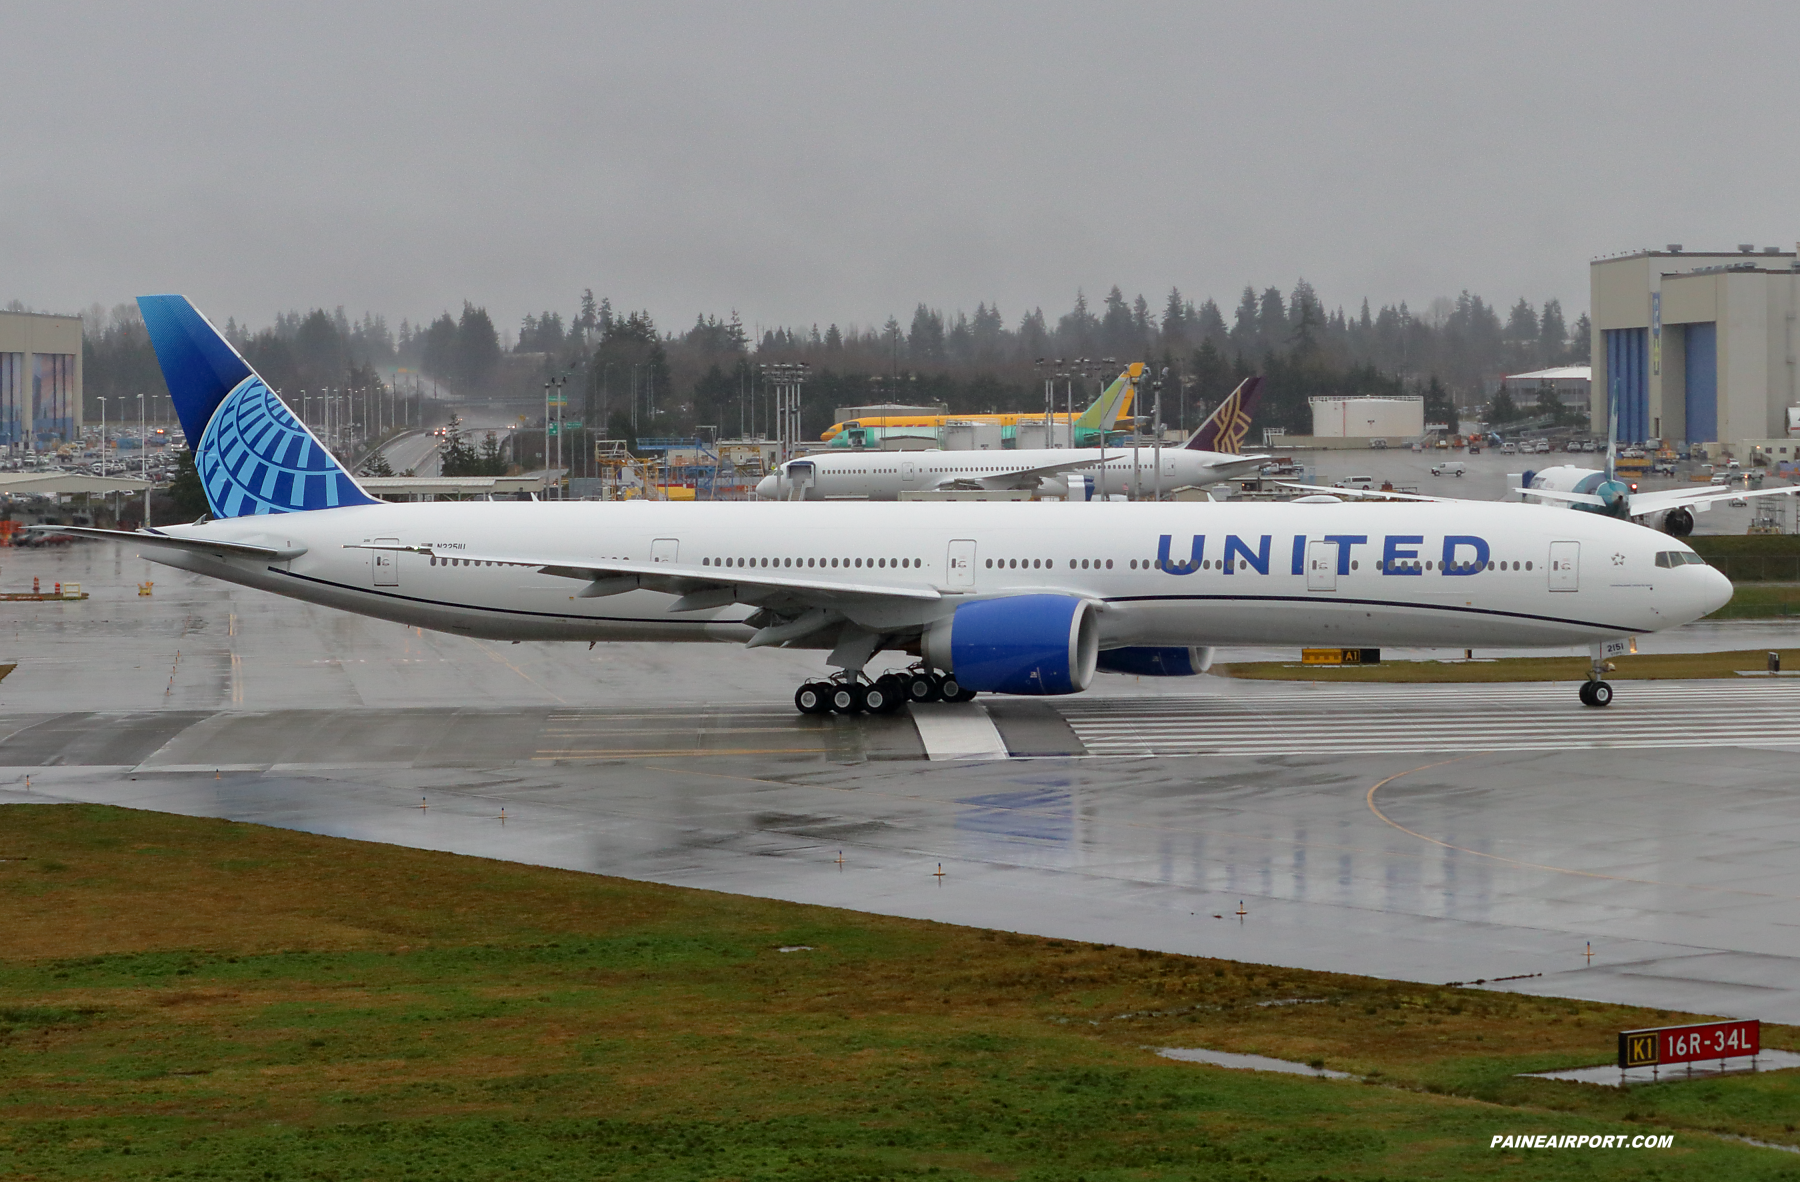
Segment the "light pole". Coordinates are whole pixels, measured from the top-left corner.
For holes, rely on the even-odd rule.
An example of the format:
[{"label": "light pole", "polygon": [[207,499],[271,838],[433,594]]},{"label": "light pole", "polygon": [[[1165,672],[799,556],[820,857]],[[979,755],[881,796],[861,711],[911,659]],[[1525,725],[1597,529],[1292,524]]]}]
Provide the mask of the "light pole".
[{"label": "light pole", "polygon": [[141,473],[146,485],[144,494],[145,498],[143,528],[149,528],[151,524],[151,491],[148,472],[147,423],[147,404],[146,395],[141,392],[137,396],[140,407],[140,443]]},{"label": "light pole", "polygon": [[1154,392],[1153,417],[1153,460],[1155,465],[1154,488],[1154,500],[1161,502],[1161,467],[1160,460],[1162,443],[1161,398],[1164,382],[1169,372],[1168,367],[1164,366],[1155,380],[1153,388]]},{"label": "light pole", "polygon": [[810,367],[804,363],[775,363],[765,367],[765,374],[772,392],[774,403],[775,433],[781,460],[791,459],[799,444],[801,415],[800,411],[801,391]]},{"label": "light pole", "polygon": [[[556,438],[556,467],[560,469],[563,451],[563,435],[565,418],[564,409],[566,402],[565,388],[567,375],[559,375],[553,382],[555,389],[555,404],[557,425]],[[562,477],[559,472],[556,481],[556,500],[562,499]]]}]

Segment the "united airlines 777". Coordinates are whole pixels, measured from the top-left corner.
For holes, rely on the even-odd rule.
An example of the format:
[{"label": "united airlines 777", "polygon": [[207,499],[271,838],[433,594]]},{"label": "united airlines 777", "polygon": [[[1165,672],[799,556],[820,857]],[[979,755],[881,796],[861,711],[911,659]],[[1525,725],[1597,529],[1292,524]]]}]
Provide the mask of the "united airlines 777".
[{"label": "united airlines 777", "polygon": [[[509,640],[730,642],[820,649],[837,674],[799,687],[795,705],[808,712],[892,709],[905,699],[966,698],[976,693],[1067,694],[1085,690],[1098,670],[1176,676],[1203,671],[1216,645],[1590,646],[1596,660],[1580,696],[1590,706],[1611,702],[1600,659],[1606,642],[1687,623],[1725,604],[1731,584],[1678,541],[1622,520],[1507,503],[1365,504],[1313,497],[1290,503],[835,503],[503,502],[386,504],[369,496],[186,298],[154,295],[139,301],[169,388],[190,441],[212,513],[192,524],[141,531],[70,530],[133,542],[151,560],[320,605],[452,633]],[[905,670],[872,679],[864,672],[881,652],[911,657]]]}]

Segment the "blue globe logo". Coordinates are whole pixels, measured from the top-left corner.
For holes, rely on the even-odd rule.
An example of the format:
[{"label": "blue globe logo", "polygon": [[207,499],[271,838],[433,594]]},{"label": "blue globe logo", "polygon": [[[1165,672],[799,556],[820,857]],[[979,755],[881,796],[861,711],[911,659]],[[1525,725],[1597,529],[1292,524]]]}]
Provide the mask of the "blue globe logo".
[{"label": "blue globe logo", "polygon": [[321,509],[374,503],[260,378],[253,375],[240,382],[218,407],[207,427],[194,458],[214,517],[225,518]]}]

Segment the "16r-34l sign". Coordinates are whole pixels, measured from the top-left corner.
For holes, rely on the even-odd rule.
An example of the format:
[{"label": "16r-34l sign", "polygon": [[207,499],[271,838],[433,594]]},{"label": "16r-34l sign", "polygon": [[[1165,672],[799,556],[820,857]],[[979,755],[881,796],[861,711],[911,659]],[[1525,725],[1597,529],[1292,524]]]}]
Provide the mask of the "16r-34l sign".
[{"label": "16r-34l sign", "polygon": [[1668,1065],[1757,1055],[1760,1051],[1760,1020],[1748,1020],[1626,1031],[1619,1033],[1619,1067],[1624,1068]]}]

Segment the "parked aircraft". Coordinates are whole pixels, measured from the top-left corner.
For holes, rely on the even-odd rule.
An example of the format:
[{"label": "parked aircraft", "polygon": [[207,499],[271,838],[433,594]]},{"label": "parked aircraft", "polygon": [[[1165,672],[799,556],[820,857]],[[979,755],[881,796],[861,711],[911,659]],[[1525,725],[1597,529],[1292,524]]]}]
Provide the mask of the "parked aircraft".
[{"label": "parked aircraft", "polygon": [[[1616,411],[1610,430],[1604,471],[1567,464],[1519,474],[1517,484],[1509,487],[1507,496],[1630,521],[1680,538],[1692,534],[1695,513],[1707,512],[1718,501],[1800,494],[1800,484],[1751,490],[1746,473],[1742,483],[1700,485],[1695,487],[1639,492],[1635,484],[1618,478],[1616,470]],[[1364,491],[1284,482],[1285,486],[1301,492],[1416,502],[1456,500],[1449,498],[1375,490]],[[1433,466],[1432,473],[1438,476],[1440,466]]]},{"label": "parked aircraft", "polygon": [[[1601,663],[1608,642],[1689,622],[1724,604],[1732,592],[1727,579],[1663,536],[1601,515],[1551,514],[1519,504],[1167,503],[1049,507],[1036,504],[545,502],[380,503],[369,495],[186,298],[154,295],[139,302],[172,398],[187,430],[211,513],[191,524],[134,532],[71,528],[65,531],[129,542],[154,561],[313,603],[461,635],[506,640],[719,641],[822,649],[837,675],[801,685],[794,699],[803,712],[889,710],[903,700],[966,699],[978,691],[1030,695],[1079,693],[1100,670],[1148,675],[1201,673],[1215,645],[1589,646],[1595,660],[1580,697],[1589,706],[1611,702]],[[882,651],[914,658],[905,668],[871,680],[864,671]]]},{"label": "parked aircraft", "polygon": [[1102,441],[1121,415],[1127,413],[1135,398],[1136,386],[1146,366],[1134,362],[1076,417],[1066,413],[1030,413],[867,416],[832,424],[820,437],[834,447],[879,448],[884,440],[892,437],[914,438],[939,435],[950,424],[988,425],[1017,431],[1021,425],[1039,424],[1077,446]]},{"label": "parked aircraft", "polygon": [[1255,474],[1271,457],[1233,454],[1241,444],[1260,397],[1261,377],[1250,377],[1232,392],[1184,445],[1178,447],[1086,448],[962,451],[871,451],[840,454],[818,453],[784,463],[757,484],[757,497],[778,500],[823,500],[834,496],[894,501],[902,492],[958,489],[1027,490],[1066,500],[1083,501],[1119,494],[1138,497]]}]

